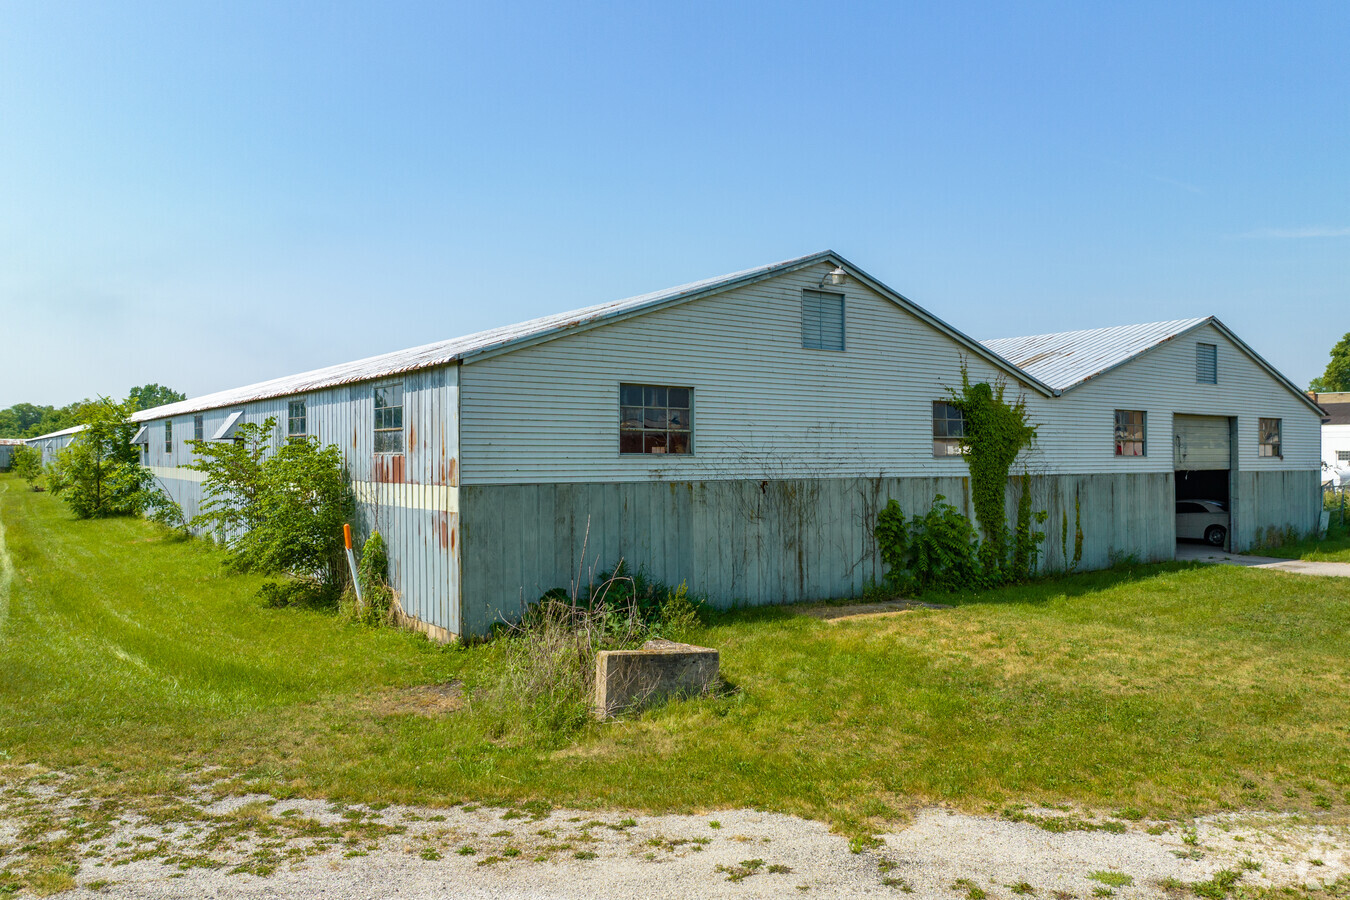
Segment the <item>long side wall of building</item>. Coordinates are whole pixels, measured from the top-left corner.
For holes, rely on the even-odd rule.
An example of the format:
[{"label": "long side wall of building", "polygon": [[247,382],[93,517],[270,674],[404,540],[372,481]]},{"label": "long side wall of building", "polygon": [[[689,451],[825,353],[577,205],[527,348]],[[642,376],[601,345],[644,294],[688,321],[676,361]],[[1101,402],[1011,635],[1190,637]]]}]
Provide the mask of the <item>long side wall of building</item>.
[{"label": "long side wall of building", "polygon": [[[432,636],[443,640],[460,633],[459,559],[461,551],[458,500],[459,457],[458,366],[446,366],[294,396],[269,399],[203,413],[203,436],[209,440],[233,412],[243,410],[242,421],[260,424],[270,417],[277,419],[273,445],[279,447],[287,432],[289,400],[306,400],[306,432],[322,444],[339,446],[348,467],[357,501],[358,530],[365,534],[378,529],[388,544],[391,583],[400,594],[405,613]],[[203,474],[183,467],[194,458],[187,441],[194,437],[194,415],[173,418],[171,445],[166,443],[164,419],[149,421],[146,462],[172,498],[180,504],[189,518],[201,511]],[[373,386],[401,382],[406,453],[398,455],[375,454],[373,443]]]},{"label": "long side wall of building", "polygon": [[[883,570],[871,532],[879,510],[894,497],[907,515],[927,510],[940,493],[971,518],[968,478],[869,478],[494,485],[465,486],[460,490],[461,520],[468,552],[463,561],[466,631],[480,635],[495,622],[512,619],[549,589],[587,583],[620,560],[672,585],[682,582],[717,606],[771,604],[858,596],[870,582],[881,581]],[[1161,473],[1032,477],[1033,507],[1048,512],[1042,570],[1060,570],[1072,562],[1076,525],[1084,532],[1080,569],[1101,568],[1119,560],[1166,561],[1174,556],[1173,474]],[[1010,515],[1016,507],[1015,489],[1010,492]],[[1067,521],[1067,540],[1061,543],[1061,526]]]}]

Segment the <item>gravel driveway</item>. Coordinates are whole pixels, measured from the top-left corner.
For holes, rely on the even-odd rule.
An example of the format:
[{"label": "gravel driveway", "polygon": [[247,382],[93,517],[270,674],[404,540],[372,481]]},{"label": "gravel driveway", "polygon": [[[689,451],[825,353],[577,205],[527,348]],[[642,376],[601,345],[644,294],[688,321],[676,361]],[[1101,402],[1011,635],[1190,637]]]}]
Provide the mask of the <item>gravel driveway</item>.
[{"label": "gravel driveway", "polygon": [[710,812],[706,815],[652,816],[542,809],[369,807],[255,796],[173,803],[156,810],[103,815],[99,800],[64,788],[59,775],[4,781],[0,794],[0,872],[21,872],[41,850],[31,841],[76,838],[69,869],[76,897],[219,898],[503,898],[870,897],[909,894],[946,900],[969,900],[983,890],[990,899],[1032,896],[1051,899],[1158,896],[1220,876],[1247,885],[1322,885],[1350,873],[1350,828],[1274,814],[1231,814],[1184,823],[1092,819],[1069,811],[1012,808],[1000,816],[977,816],[933,808],[917,812],[909,825],[882,836],[875,847],[856,847],[818,822],[748,810]]}]

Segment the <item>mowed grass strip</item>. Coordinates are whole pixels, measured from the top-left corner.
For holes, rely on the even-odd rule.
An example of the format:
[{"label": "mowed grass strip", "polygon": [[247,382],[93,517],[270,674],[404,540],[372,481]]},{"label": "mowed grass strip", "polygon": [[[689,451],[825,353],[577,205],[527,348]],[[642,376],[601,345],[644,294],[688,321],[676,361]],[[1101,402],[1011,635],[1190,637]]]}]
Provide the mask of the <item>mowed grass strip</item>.
[{"label": "mowed grass strip", "polygon": [[[261,579],[225,574],[220,553],[205,542],[177,540],[140,521],[77,522],[54,500],[0,477],[0,512],[16,567],[8,622],[0,639],[0,758],[88,773],[115,790],[153,792],[202,765],[240,776],[237,788],[357,800],[440,804],[465,800],[674,811],[753,806],[821,818],[848,830],[871,828],[915,805],[940,801],[978,811],[1020,801],[1170,816],[1243,806],[1343,814],[1350,797],[1350,581],[1228,567],[1146,566],[1061,578],[991,593],[934,597],[955,607],[824,622],[784,607],[724,613],[693,640],[721,649],[729,696],[677,703],[631,718],[560,736],[495,716],[473,694],[491,675],[499,647],[441,648],[414,634],[349,625],[322,611],[265,608],[252,596]],[[439,717],[406,713],[388,700],[409,687],[454,679],[466,682],[466,708]]]}]

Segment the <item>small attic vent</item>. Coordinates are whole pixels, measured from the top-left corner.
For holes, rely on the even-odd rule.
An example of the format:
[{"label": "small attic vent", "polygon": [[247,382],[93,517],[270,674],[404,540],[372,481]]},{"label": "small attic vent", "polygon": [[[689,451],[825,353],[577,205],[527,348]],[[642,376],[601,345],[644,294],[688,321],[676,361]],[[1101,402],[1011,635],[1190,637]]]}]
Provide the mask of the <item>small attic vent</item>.
[{"label": "small attic vent", "polygon": [[1196,383],[1203,384],[1217,384],[1217,348],[1216,344],[1196,343]]},{"label": "small attic vent", "polygon": [[844,295],[804,289],[802,305],[802,348],[840,351],[844,351]]}]

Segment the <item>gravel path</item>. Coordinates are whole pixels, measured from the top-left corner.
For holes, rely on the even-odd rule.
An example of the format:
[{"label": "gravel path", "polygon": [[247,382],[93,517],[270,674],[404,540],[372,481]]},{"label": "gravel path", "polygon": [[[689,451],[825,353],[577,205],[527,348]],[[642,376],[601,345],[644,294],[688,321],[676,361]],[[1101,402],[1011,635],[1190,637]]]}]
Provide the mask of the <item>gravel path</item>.
[{"label": "gravel path", "polygon": [[846,839],[817,822],[750,810],[723,811],[697,816],[628,816],[622,813],[462,807],[444,809],[346,806],[313,800],[276,800],[259,796],[169,805],[153,810],[103,816],[98,801],[63,788],[52,776],[0,790],[0,893],[5,871],[20,872],[42,851],[22,842],[77,837],[69,869],[77,897],[217,898],[519,898],[852,897],[900,896],[968,900],[976,886],[994,900],[1032,895],[1053,900],[1152,897],[1232,871],[1243,885],[1322,885],[1350,875],[1350,827],[1270,814],[1231,814],[1186,824],[1090,819],[1060,810],[1010,810],[1002,818],[924,809],[910,823],[855,853]]}]

